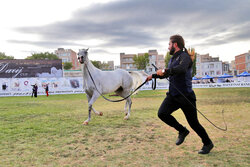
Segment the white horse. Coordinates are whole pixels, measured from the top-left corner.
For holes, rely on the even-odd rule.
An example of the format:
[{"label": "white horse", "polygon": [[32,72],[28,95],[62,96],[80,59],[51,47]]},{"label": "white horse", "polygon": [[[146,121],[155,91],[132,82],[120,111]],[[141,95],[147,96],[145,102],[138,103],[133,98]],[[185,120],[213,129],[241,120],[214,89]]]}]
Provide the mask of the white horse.
[{"label": "white horse", "polygon": [[[102,116],[104,114],[101,112],[99,112],[95,110],[92,106],[93,104],[101,94],[106,94],[114,92],[118,95],[124,98],[128,96],[130,93],[132,89],[133,85],[133,80],[131,76],[127,71],[120,69],[113,71],[102,71],[95,67],[88,58],[88,49],[80,49],[78,55],[78,59],[81,64],[83,64],[82,69],[83,67],[83,86],[85,90],[87,96],[88,102],[88,119],[84,121],[83,125],[87,125],[91,119],[91,110],[93,110],[95,114]],[[128,104],[128,111],[125,116],[124,119],[129,119],[130,115],[131,108],[132,102],[130,97],[129,96],[126,100],[125,109],[126,110]],[[94,84],[89,74],[89,71],[94,81]]]}]

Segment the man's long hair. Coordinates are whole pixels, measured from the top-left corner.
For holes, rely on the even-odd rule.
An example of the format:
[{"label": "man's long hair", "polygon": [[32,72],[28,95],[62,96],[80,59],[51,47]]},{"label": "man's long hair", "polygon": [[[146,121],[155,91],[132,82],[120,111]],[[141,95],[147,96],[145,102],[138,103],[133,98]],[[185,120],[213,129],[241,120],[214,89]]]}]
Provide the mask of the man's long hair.
[{"label": "man's long hair", "polygon": [[170,39],[172,42],[173,43],[177,43],[178,47],[181,49],[179,50],[184,50],[190,57],[193,62],[195,58],[195,52],[193,48],[191,51],[186,49],[185,46],[185,42],[182,36],[177,34],[178,35],[174,35],[170,37]]}]

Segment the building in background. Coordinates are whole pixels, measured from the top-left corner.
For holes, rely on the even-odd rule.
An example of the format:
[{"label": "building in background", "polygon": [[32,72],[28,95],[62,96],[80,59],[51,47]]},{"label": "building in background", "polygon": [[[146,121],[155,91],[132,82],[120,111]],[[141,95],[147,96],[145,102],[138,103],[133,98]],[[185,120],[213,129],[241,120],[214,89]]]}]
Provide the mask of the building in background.
[{"label": "building in background", "polygon": [[[155,68],[151,65],[153,64],[157,66],[159,68],[165,68],[165,63],[164,56],[158,54],[157,50],[150,50],[148,51],[149,59],[149,64],[146,68],[146,72],[150,73],[155,72]],[[138,70],[135,64],[134,65],[133,57],[137,55],[135,54],[130,54],[120,53],[120,68],[128,70]],[[144,53],[138,53],[138,56],[143,56],[146,54]]]},{"label": "building in background", "polygon": [[134,65],[133,57],[137,55],[135,54],[130,54],[120,53],[120,67],[121,69],[132,70],[137,70],[135,63]]},{"label": "building in background", "polygon": [[208,55],[210,54],[205,54],[203,55],[197,54],[196,61],[196,77],[200,77],[199,78],[206,76],[204,75],[209,75],[213,77],[215,77],[219,76],[223,74],[222,61],[219,60],[219,57],[212,57]]},{"label": "building in background", "polygon": [[63,70],[63,77],[83,77],[83,74],[82,70]]},{"label": "building in background", "polygon": [[235,56],[235,67],[238,75],[239,74],[243,72],[246,71],[249,73],[250,71],[250,50],[246,53],[245,53]]},{"label": "building in background", "polygon": [[233,59],[229,65],[229,70],[231,71],[231,75],[236,76],[237,74],[237,72],[235,64],[235,60],[234,61]]},{"label": "building in background", "polygon": [[230,66],[229,62],[225,61],[226,62],[222,62],[222,73],[225,74],[223,73],[232,74],[231,70],[230,72]]},{"label": "building in background", "polygon": [[74,52],[74,51],[70,49],[58,48],[55,52],[56,55],[61,59],[63,64],[66,62],[70,62],[72,63],[72,67],[71,70],[80,70],[81,68],[81,66],[78,60],[76,52]]},{"label": "building in background", "polygon": [[154,64],[157,68],[162,69],[166,68],[165,67],[165,62],[164,57],[163,55],[159,55],[157,51],[158,50],[150,50],[148,51],[149,57],[149,64],[146,68],[146,72],[150,73],[154,73],[155,71],[155,67],[151,64]]}]

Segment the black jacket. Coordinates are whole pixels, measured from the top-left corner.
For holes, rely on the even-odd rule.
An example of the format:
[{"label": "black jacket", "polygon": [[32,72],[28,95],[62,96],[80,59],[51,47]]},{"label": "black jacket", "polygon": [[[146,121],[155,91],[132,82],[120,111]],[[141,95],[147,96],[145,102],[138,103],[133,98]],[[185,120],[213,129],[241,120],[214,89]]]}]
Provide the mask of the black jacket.
[{"label": "black jacket", "polygon": [[163,77],[159,76],[155,74],[152,75],[153,78],[165,78],[169,77],[170,84],[169,85],[169,93],[173,96],[179,95],[180,94],[179,91],[184,94],[187,94],[192,92],[192,61],[190,57],[186,52],[182,51],[177,51],[172,57],[168,65],[168,69],[166,69]]}]

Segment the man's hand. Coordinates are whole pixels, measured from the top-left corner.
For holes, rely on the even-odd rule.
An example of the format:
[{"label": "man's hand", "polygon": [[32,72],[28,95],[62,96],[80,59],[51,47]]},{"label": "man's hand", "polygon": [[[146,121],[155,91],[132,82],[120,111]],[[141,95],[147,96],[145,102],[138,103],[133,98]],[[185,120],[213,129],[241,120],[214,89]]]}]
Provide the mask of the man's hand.
[{"label": "man's hand", "polygon": [[158,70],[157,71],[157,75],[159,76],[163,76],[164,75],[164,71],[163,73],[164,69],[160,69]]},{"label": "man's hand", "polygon": [[146,80],[148,81],[152,80],[152,75],[149,75]]}]

